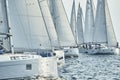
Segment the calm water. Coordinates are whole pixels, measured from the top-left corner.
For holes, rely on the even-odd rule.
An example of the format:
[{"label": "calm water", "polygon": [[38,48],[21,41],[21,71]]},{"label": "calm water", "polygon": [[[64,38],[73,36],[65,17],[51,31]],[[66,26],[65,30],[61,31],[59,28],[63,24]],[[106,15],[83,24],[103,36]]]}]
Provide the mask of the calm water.
[{"label": "calm water", "polygon": [[120,80],[120,55],[93,55],[81,54],[80,53],[79,58],[66,59],[66,63],[64,67],[62,67],[64,68],[59,70],[60,76],[64,77],[67,80]]}]

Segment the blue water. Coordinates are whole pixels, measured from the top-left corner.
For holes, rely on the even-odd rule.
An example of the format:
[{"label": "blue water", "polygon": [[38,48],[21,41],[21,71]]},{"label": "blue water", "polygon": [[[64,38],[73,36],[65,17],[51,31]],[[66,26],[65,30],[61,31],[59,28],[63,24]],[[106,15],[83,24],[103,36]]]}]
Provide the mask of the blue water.
[{"label": "blue water", "polygon": [[66,63],[64,67],[62,68],[64,69],[59,69],[59,72],[60,76],[61,76],[67,80],[120,80],[120,55],[94,55],[80,54],[78,58],[72,58],[72,59],[70,58],[66,59]]}]

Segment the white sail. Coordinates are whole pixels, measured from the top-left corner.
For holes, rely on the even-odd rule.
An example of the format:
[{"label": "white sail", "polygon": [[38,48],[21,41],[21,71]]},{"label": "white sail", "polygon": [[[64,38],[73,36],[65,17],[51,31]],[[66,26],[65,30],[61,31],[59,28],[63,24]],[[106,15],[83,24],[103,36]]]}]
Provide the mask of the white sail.
[{"label": "white sail", "polygon": [[80,44],[84,43],[83,28],[83,24],[82,17],[82,8],[80,7],[80,3],[79,3],[77,16],[77,36],[78,38],[77,43]]},{"label": "white sail", "polygon": [[76,31],[77,33],[76,29],[77,31],[76,26],[76,13],[75,4],[75,0],[73,0],[72,11],[71,12],[71,16],[70,25],[74,36],[75,40],[77,40],[77,36]]},{"label": "white sail", "polygon": [[86,6],[86,10],[85,21],[85,26],[84,39],[85,43],[92,42],[93,42],[93,38],[94,26],[94,18],[93,9],[93,5],[91,4],[93,4],[92,0],[87,0]]},{"label": "white sail", "polygon": [[59,47],[59,44],[57,35],[53,21],[49,8],[47,1],[48,0],[40,1],[42,0],[38,0],[40,5],[40,10],[41,8],[42,15],[44,19],[45,23],[48,33],[51,43],[52,47]]},{"label": "white sail", "polygon": [[117,44],[117,42],[115,34],[113,27],[112,20],[111,19],[110,12],[108,6],[107,0],[105,0],[105,8],[106,16],[106,20],[107,32],[108,42],[108,46],[116,46]]},{"label": "white sail", "polygon": [[95,27],[94,38],[94,42],[99,43],[107,43],[108,39],[107,41],[107,35],[106,22],[106,18],[105,9],[105,5],[104,0],[98,0],[97,7],[97,9],[95,21]]},{"label": "white sail", "polygon": [[71,29],[67,16],[65,12],[64,6],[63,5],[62,0],[49,0],[53,2],[49,2],[50,8],[53,8],[49,10],[51,10],[51,14],[52,14],[55,26],[58,36],[60,42],[60,46],[75,46],[76,45],[74,37],[72,32]]},{"label": "white sail", "polygon": [[13,36],[14,48],[18,48],[31,49],[51,49],[51,46],[49,38],[46,30],[45,25],[42,14],[41,13],[37,0],[8,0],[9,12],[9,14],[10,24]]},{"label": "white sail", "polygon": [[4,47],[6,51],[10,51],[11,48],[9,47],[11,47],[10,44],[9,29],[9,27],[7,15],[6,2],[6,0],[0,0],[0,44],[4,46],[2,47]]}]

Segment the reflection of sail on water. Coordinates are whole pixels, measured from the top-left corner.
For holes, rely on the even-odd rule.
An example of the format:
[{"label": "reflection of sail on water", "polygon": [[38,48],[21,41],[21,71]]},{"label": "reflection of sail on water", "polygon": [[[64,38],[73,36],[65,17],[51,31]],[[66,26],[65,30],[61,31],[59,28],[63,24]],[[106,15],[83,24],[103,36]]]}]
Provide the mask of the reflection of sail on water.
[{"label": "reflection of sail on water", "polygon": [[77,16],[77,42],[79,45],[83,43],[84,43],[83,28],[83,24],[82,17],[82,8],[80,7],[80,3],[79,3]]},{"label": "reflection of sail on water", "polygon": [[71,29],[73,33],[75,40],[77,40],[77,34],[76,21],[76,13],[75,4],[75,0],[73,0],[73,2],[71,14],[71,18],[70,23]]},{"label": "reflection of sail on water", "polygon": [[93,42],[93,38],[94,26],[94,18],[93,9],[93,5],[91,4],[93,4],[92,0],[87,0],[86,6],[86,10],[85,21],[85,35],[84,33],[85,37],[84,36],[85,40],[84,38],[85,43],[92,42]]},{"label": "reflection of sail on water", "polygon": [[55,26],[58,36],[60,43],[61,46],[75,46],[76,45],[74,37],[71,30],[69,22],[67,18],[67,16],[65,12],[64,6],[63,5],[62,0],[49,0],[49,4],[52,16],[53,16],[53,18]]},{"label": "reflection of sail on water", "polygon": [[[14,47],[16,48],[31,49],[51,49],[51,46],[49,38],[47,33],[45,24],[43,18],[43,17],[40,10],[37,0],[12,0],[10,1],[8,0],[9,4],[9,9],[10,19],[12,31],[14,35],[13,36]],[[43,6],[44,5],[40,6],[43,7]],[[15,6],[17,7],[14,7]]]},{"label": "reflection of sail on water", "polygon": [[117,43],[114,31],[112,23],[110,14],[107,2],[106,0],[99,0],[98,2],[96,16],[95,28],[94,41],[98,43],[107,43],[109,47],[110,46],[116,46],[116,42]]},{"label": "reflection of sail on water", "polygon": [[7,17],[7,12],[6,5],[6,1],[4,0],[0,0],[0,45],[2,45],[5,49],[6,51],[10,51],[11,50],[10,46],[11,48],[10,44],[11,46],[10,42],[9,31],[9,27]]},{"label": "reflection of sail on water", "polygon": [[106,16],[106,20],[107,32],[108,42],[108,46],[116,46],[117,42],[114,31],[112,22],[109,10],[108,5],[106,0],[105,1],[105,8]]}]

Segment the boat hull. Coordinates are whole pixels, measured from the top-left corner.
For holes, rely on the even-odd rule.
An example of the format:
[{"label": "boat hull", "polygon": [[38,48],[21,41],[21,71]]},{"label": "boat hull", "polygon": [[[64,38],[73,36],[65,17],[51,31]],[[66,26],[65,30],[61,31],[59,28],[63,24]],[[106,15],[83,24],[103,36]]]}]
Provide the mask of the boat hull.
[{"label": "boat hull", "polygon": [[57,55],[54,55],[57,57],[57,61],[58,67],[62,67],[65,63],[65,55],[64,50],[56,50],[53,52]]},{"label": "boat hull", "polygon": [[39,74],[38,67],[39,69],[38,63],[38,59],[33,59],[29,60],[24,60],[10,61],[0,62],[0,79],[7,79],[20,78],[29,77],[38,76]]},{"label": "boat hull", "polygon": [[68,49],[64,49],[65,51],[65,57],[79,57],[79,49],[77,48],[70,48]]},{"label": "boat hull", "polygon": [[46,57],[39,59],[39,65],[40,77],[38,78],[49,78],[53,79],[54,78],[58,78],[59,76],[58,75],[57,62],[57,58],[55,57]]},{"label": "boat hull", "polygon": [[7,55],[7,54],[5,55],[0,55],[0,80],[7,79],[7,80],[10,79],[8,80],[13,79],[11,80],[30,78],[35,78],[35,79],[43,77],[41,78],[58,78],[57,62],[57,60],[56,56],[48,57],[41,57],[38,55],[20,54],[11,54]]},{"label": "boat hull", "polygon": [[108,47],[110,48],[106,48],[94,49],[86,49],[86,53],[89,54],[104,54],[102,55],[106,54],[105,55],[109,54],[107,55],[114,54],[119,54],[119,49],[117,48],[112,48]]}]

